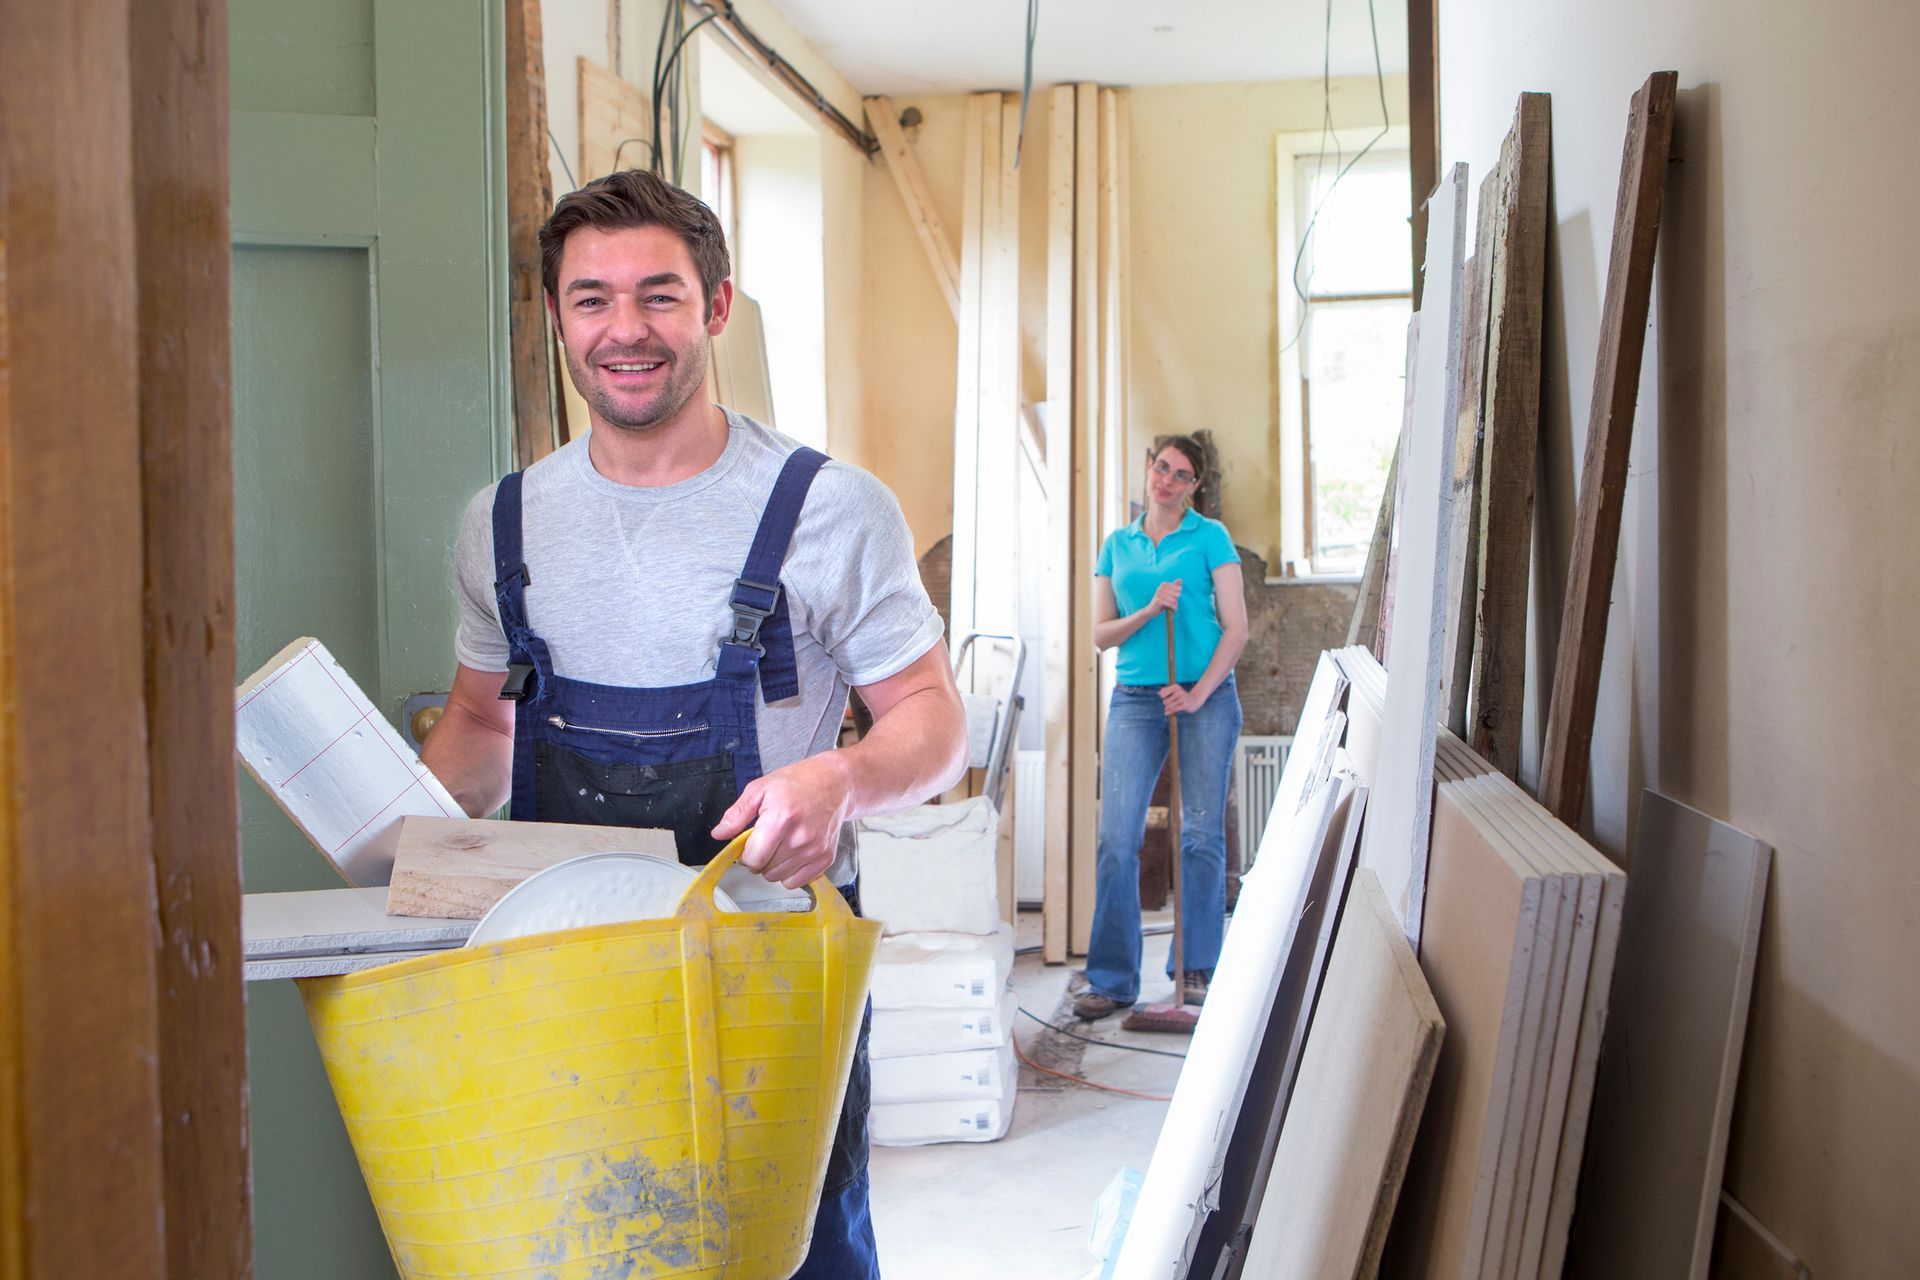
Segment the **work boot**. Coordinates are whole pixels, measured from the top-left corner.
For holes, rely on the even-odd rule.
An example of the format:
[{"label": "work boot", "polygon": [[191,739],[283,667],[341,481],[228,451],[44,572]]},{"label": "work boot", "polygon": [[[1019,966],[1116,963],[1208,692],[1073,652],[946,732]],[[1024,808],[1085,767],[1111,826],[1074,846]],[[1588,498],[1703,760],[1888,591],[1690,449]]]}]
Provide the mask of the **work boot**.
[{"label": "work boot", "polygon": [[1108,1016],[1124,1008],[1130,1007],[1130,1003],[1124,1004],[1096,991],[1089,990],[1076,997],[1073,1003],[1073,1011],[1076,1017],[1085,1022],[1092,1022]]}]

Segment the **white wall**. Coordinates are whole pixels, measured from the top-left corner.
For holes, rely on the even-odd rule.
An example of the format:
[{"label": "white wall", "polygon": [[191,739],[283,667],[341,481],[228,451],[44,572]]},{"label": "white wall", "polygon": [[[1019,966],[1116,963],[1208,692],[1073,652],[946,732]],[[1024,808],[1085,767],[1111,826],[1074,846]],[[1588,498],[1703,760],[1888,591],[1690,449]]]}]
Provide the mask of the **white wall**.
[{"label": "white wall", "polygon": [[1677,68],[1682,86],[1594,751],[1593,831],[1611,852],[1626,851],[1640,788],[1650,785],[1760,835],[1778,848],[1727,1177],[1730,1189],[1825,1278],[1920,1275],[1920,856],[1920,796],[1911,731],[1920,720],[1920,678],[1909,655],[1920,628],[1920,513],[1914,425],[1920,414],[1920,263],[1909,228],[1920,204],[1920,153],[1909,134],[1920,115],[1920,9],[1855,0],[1815,6],[1757,6],[1726,0],[1581,0],[1548,7],[1516,0],[1464,0],[1441,7],[1443,152],[1485,174],[1522,89],[1553,93],[1553,201],[1546,352],[1541,653],[1549,658],[1564,584],[1628,98],[1651,70]]},{"label": "white wall", "polygon": [[823,248],[824,240],[821,139],[811,135],[738,137],[734,145],[739,234],[735,275],[739,286],[762,305],[767,340],[769,374],[778,430],[806,444],[828,447]]}]

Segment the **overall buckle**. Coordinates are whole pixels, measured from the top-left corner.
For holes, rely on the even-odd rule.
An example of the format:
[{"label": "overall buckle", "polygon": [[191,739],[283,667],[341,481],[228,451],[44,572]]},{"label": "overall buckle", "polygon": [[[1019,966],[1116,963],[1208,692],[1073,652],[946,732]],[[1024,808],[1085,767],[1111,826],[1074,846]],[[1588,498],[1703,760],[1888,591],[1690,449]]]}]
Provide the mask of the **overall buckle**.
[{"label": "overall buckle", "polygon": [[[733,622],[728,643],[750,648],[756,655],[764,656],[765,648],[759,637],[762,624],[775,613],[780,589],[778,584],[765,584],[738,577],[730,603],[733,614]],[[744,596],[747,591],[762,592],[769,603],[763,608]]]},{"label": "overall buckle", "polygon": [[507,675],[499,694],[500,700],[520,701],[526,697],[530,680],[534,674],[535,668],[532,664],[510,663],[507,669]]}]

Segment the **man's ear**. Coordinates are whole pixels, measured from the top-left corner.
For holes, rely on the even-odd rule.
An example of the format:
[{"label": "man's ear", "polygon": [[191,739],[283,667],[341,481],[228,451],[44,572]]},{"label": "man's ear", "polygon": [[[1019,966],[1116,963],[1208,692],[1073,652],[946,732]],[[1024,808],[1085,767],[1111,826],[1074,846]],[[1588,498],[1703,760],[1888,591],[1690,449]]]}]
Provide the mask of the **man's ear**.
[{"label": "man's ear", "polygon": [[543,291],[543,296],[548,314],[555,333],[562,347],[564,347],[564,338],[555,298],[550,292]]},{"label": "man's ear", "polygon": [[710,306],[710,313],[706,328],[710,336],[717,337],[723,332],[729,320],[733,291],[730,279],[720,281],[715,289]]}]

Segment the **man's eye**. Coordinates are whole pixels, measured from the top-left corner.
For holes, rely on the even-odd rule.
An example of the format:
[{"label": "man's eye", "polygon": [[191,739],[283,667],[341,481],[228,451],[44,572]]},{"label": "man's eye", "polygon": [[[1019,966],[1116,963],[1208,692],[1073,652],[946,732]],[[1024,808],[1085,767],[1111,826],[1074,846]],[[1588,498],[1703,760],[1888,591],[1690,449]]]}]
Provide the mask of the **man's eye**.
[{"label": "man's eye", "polygon": [[596,297],[586,297],[578,300],[576,305],[582,308],[601,305],[603,300]]},{"label": "man's eye", "polygon": [[657,303],[670,304],[676,302],[676,298],[670,295],[658,295],[653,295],[646,300],[650,303]]}]

